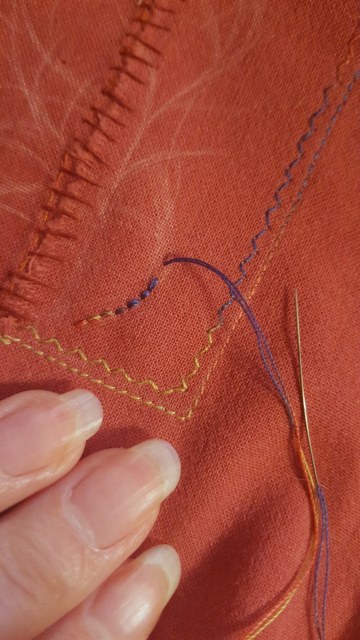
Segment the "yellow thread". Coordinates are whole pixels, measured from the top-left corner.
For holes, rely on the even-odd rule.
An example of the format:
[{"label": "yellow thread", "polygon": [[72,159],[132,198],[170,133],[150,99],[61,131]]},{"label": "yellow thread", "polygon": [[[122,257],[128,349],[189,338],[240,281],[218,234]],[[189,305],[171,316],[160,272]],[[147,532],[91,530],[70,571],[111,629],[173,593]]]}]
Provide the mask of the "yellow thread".
[{"label": "yellow thread", "polygon": [[114,315],[114,311],[104,311],[99,315],[93,316],[83,320],[74,323],[76,327],[81,327],[85,326],[89,323],[95,321],[99,321],[104,318]]},{"label": "yellow thread", "polygon": [[151,401],[132,394],[128,390],[118,389],[114,386],[108,385],[104,381],[90,377],[90,374],[83,372],[80,370],[70,366],[66,363],[61,361],[57,361],[54,357],[46,355],[43,351],[37,350],[32,346],[22,342],[21,339],[8,335],[0,334],[0,341],[5,345],[17,344],[50,362],[58,365],[79,376],[87,378],[89,381],[102,386],[107,389],[112,390],[114,393],[127,396],[131,399],[158,410],[181,421],[186,421],[190,418],[197,403],[196,400],[184,416],[177,415],[175,411],[170,410],[163,406],[158,405]]},{"label": "yellow thread", "polygon": [[247,636],[245,640],[252,640],[258,636],[263,630],[273,622],[274,622],[279,615],[284,611],[295,594],[295,590],[294,592],[290,594],[288,598],[278,612],[269,620],[265,623],[255,632],[248,636]]},{"label": "yellow thread", "polygon": [[[315,545],[316,545],[316,529],[312,535],[311,542],[304,561],[301,566],[295,579],[297,583],[293,590],[289,594],[278,610],[273,613],[272,617],[266,620],[266,618],[259,623],[260,627],[256,627],[246,636],[245,640],[254,640],[262,631],[279,617],[279,616],[286,608],[295,594],[312,563],[313,558],[312,558]],[[307,476],[314,492],[316,488],[314,480],[305,457],[304,452],[299,442],[300,455],[303,461]],[[319,513],[316,500],[314,501],[315,509],[316,526],[318,527],[319,521]]]},{"label": "yellow thread", "polygon": [[181,386],[163,390],[159,388],[155,382],[149,378],[144,380],[136,381],[122,368],[111,369],[104,358],[89,360],[82,350],[78,348],[67,350],[64,349],[56,338],[42,339],[39,335],[35,327],[31,325],[23,328],[31,331],[35,339],[41,343],[46,344],[53,343],[57,348],[61,352],[65,355],[77,355],[88,365],[101,364],[110,375],[122,374],[129,383],[140,386],[147,384],[151,386],[156,392],[163,395],[167,395],[176,392],[183,392],[187,391],[188,387],[186,380],[195,375],[200,368],[200,357],[208,351],[212,346],[213,342],[212,333],[223,324],[219,323],[205,332],[207,333],[208,345],[194,355],[195,368],[181,378]]}]

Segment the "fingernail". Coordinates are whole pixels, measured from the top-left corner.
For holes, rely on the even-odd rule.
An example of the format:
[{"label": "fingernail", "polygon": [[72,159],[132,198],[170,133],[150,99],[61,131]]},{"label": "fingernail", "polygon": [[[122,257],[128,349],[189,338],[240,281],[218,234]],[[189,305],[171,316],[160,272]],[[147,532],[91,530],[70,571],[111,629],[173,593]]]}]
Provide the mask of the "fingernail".
[{"label": "fingernail", "polygon": [[180,475],[180,462],[177,454],[170,444],[161,440],[149,440],[127,450],[115,451],[109,456],[73,489],[70,500],[71,508],[69,514],[77,520],[77,529],[81,531],[91,546],[104,549],[115,544],[131,532],[144,521],[151,508],[157,505],[169,495],[177,485]]},{"label": "fingernail", "polygon": [[78,438],[82,442],[86,440],[97,432],[101,424],[103,417],[103,411],[101,403],[95,395],[85,390],[74,390],[59,396],[59,397],[66,406],[68,411],[74,411],[76,418],[76,430],[73,437],[74,439]]},{"label": "fingernail", "polygon": [[181,570],[179,557],[173,547],[162,545],[147,551],[115,574],[99,592],[89,612],[89,624],[102,630],[103,634],[99,633],[99,637],[126,638],[130,640],[147,636],[155,624],[161,612],[178,585],[180,578]]},{"label": "fingernail", "polygon": [[165,575],[167,583],[167,588],[165,598],[165,604],[168,602],[174,593],[180,581],[181,569],[180,560],[178,555],[172,547],[167,545],[160,545],[150,549],[140,556],[143,565],[152,565],[162,569],[161,570]]},{"label": "fingernail", "polygon": [[0,471],[10,476],[17,477],[43,468],[62,458],[72,449],[85,441],[97,431],[102,421],[102,408],[98,399],[92,393],[82,390],[76,390],[65,394],[53,397],[35,405],[31,405],[4,417],[0,422]]}]

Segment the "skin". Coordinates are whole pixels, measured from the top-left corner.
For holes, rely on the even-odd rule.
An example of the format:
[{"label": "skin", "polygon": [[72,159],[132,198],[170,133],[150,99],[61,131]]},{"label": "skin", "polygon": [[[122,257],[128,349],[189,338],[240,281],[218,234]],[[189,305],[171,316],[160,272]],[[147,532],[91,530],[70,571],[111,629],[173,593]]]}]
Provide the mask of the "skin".
[{"label": "skin", "polygon": [[181,475],[179,458],[170,444],[160,440],[149,440],[129,449],[114,449],[98,452],[80,461],[86,440],[100,428],[103,410],[99,401],[91,392],[76,390],[63,395],[42,391],[26,391],[0,402],[0,573],[0,637],[11,640],[146,640],[180,581],[180,562],[175,550],[166,545],[154,547],[134,559],[129,558],[144,540],[155,522],[161,503],[175,488]]}]

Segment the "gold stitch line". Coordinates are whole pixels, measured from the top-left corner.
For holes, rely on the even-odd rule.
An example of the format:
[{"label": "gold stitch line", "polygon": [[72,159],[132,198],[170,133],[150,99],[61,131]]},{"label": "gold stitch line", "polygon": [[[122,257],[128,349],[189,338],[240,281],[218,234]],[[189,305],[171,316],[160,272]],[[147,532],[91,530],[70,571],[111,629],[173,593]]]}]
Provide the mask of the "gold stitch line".
[{"label": "gold stitch line", "polygon": [[90,382],[95,383],[117,394],[126,396],[133,400],[160,411],[177,419],[183,422],[189,419],[197,405],[197,398],[196,400],[184,416],[177,415],[175,411],[170,410],[149,400],[145,400],[139,396],[131,394],[128,390],[118,389],[114,386],[106,384],[103,380],[92,378],[89,374],[70,366],[64,362],[56,360],[54,357],[46,355],[43,351],[37,350],[31,345],[23,342],[18,338],[4,334],[0,334],[0,342],[7,346],[15,343],[43,358],[49,362],[60,366],[73,373],[75,373],[81,377],[87,378]]},{"label": "gold stitch line", "polygon": [[[130,383],[139,386],[147,384],[151,386],[156,392],[163,395],[167,395],[176,392],[185,392],[189,389],[186,381],[197,373],[200,368],[200,359],[213,345],[212,333],[224,324],[220,322],[206,331],[208,343],[205,347],[194,355],[195,368],[191,371],[181,377],[181,386],[176,386],[169,389],[160,389],[158,385],[150,378],[143,380],[135,380],[122,368],[117,368],[112,370],[104,358],[89,360],[82,350],[78,348],[67,350],[64,349],[56,338],[46,339],[42,339],[33,325],[29,325],[23,329],[31,330],[35,339],[42,344],[47,344],[54,343],[58,350],[65,355],[76,355],[80,357],[86,365],[101,364],[110,375],[122,374],[125,379]],[[3,335],[4,338],[15,339],[10,336]]]}]

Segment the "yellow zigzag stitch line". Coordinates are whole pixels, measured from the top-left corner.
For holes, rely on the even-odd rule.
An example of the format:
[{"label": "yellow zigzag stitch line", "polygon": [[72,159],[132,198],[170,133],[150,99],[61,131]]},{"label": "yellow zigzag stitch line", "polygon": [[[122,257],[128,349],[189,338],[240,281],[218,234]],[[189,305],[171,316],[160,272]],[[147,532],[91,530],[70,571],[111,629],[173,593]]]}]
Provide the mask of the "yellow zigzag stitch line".
[{"label": "yellow zigzag stitch line", "polygon": [[[69,371],[87,379],[92,382],[112,391],[117,394],[124,395],[147,406],[154,408],[181,421],[186,421],[190,418],[198,403],[198,397],[184,416],[177,415],[175,411],[170,410],[149,400],[145,400],[138,396],[131,394],[128,390],[119,389],[114,386],[106,384],[103,380],[92,378],[89,374],[68,365],[67,363],[59,361],[55,358],[47,355],[42,351],[37,350],[32,346],[22,342],[20,338],[16,338],[5,334],[0,334],[0,342],[6,345],[11,345],[12,343],[16,343],[20,346],[47,360],[48,362],[56,364],[64,368]],[[42,341],[45,342],[50,342],[54,340]]]},{"label": "yellow zigzag stitch line", "polygon": [[[199,371],[200,367],[199,358],[204,354],[212,347],[213,343],[212,333],[216,330],[221,327],[223,323],[219,323],[206,331],[208,343],[208,345],[194,355],[195,368],[181,378],[181,386],[176,386],[172,388],[163,390],[150,378],[138,381],[133,379],[123,368],[117,368],[112,370],[104,358],[89,360],[82,350],[78,348],[67,350],[64,349],[56,338],[46,339],[42,339],[33,325],[28,325],[25,329],[31,330],[36,340],[43,344],[47,344],[54,343],[59,351],[66,355],[78,355],[87,365],[98,364],[102,364],[106,371],[111,375],[122,374],[125,379],[130,383],[140,386],[147,384],[151,386],[157,393],[164,395],[171,394],[175,392],[183,392],[187,391],[188,387],[186,380],[193,376]],[[3,337],[16,340],[8,335]]]}]

